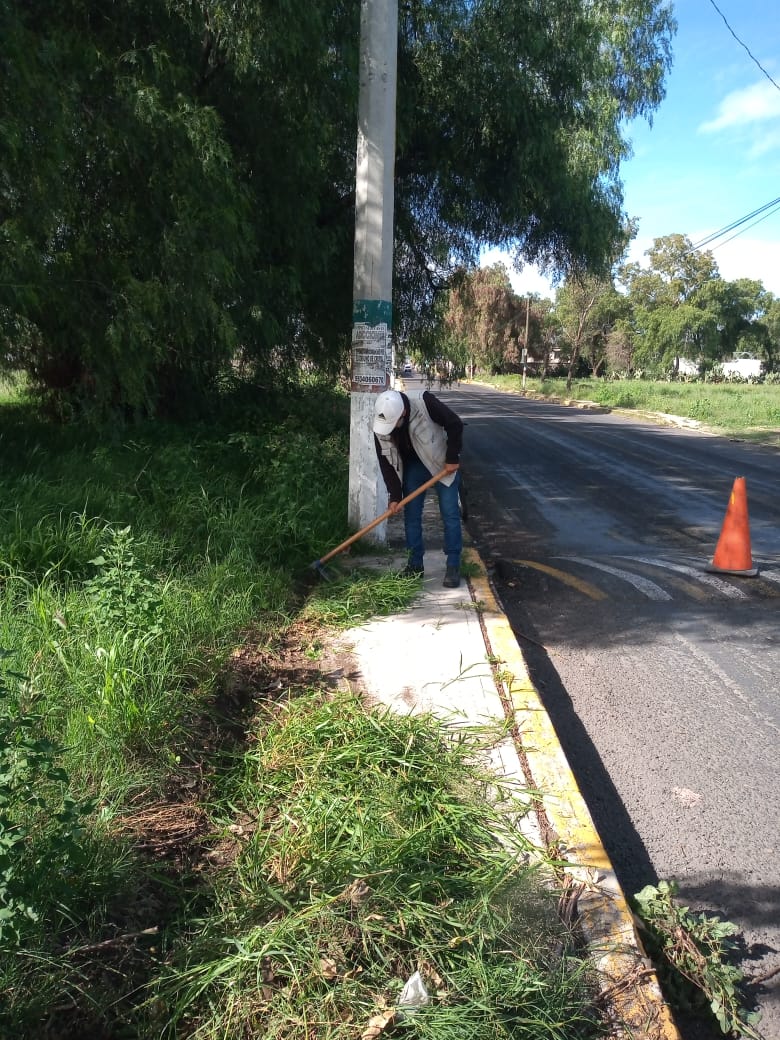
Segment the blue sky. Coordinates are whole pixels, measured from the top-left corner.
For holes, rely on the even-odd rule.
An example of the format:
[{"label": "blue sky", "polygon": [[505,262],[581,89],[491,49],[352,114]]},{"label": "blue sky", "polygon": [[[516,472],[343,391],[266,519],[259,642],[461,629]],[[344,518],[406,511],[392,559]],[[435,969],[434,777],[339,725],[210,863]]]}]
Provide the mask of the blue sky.
[{"label": "blue sky", "polygon": [[[639,220],[639,234],[630,251],[630,259],[645,262],[644,254],[655,238],[674,233],[686,234],[694,243],[738,220],[780,196],[780,91],[758,66],[780,85],[780,7],[777,0],[716,0],[717,7],[750,53],[738,42],[710,0],[681,0],[673,5],[679,28],[673,42],[673,66],[666,79],[666,97],[654,114],[652,128],[643,119],[631,124],[628,131],[635,155],[621,167],[626,212]],[[728,235],[709,246],[722,276],[730,281],[744,276],[761,280],[766,288],[780,298],[780,207],[769,216],[726,243]],[[549,282],[529,267],[518,275],[511,273],[516,291],[553,295]],[[503,258],[490,253],[488,262]]]}]

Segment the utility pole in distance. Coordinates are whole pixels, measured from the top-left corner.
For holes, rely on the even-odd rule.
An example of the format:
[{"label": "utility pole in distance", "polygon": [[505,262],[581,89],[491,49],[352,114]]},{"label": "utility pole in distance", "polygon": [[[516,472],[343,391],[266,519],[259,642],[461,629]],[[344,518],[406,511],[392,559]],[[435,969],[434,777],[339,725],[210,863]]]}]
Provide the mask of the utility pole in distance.
[{"label": "utility pole in distance", "polygon": [[[389,386],[391,367],[392,293],[394,184],[398,13],[396,0],[361,0],[360,71],[356,171],[356,201],[351,368],[350,456],[348,517],[351,525],[362,528],[386,509],[386,493],[376,458],[372,431],[375,397]],[[372,531],[373,541],[385,542],[386,526],[383,522]]]},{"label": "utility pole in distance", "polygon": [[528,349],[529,325],[530,304],[531,300],[530,294],[528,294],[526,302],[526,313],[524,346],[522,352],[522,362],[523,366],[522,379],[522,387],[526,388],[526,380]]}]

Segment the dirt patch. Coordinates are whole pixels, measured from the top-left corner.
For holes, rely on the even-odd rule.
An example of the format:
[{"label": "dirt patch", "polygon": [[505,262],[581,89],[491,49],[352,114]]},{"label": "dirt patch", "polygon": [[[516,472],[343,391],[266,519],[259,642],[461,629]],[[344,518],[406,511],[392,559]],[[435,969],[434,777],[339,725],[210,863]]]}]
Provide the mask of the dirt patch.
[{"label": "dirt patch", "polygon": [[228,686],[232,688],[236,682],[241,686],[247,676],[256,698],[258,691],[275,696],[282,690],[288,694],[307,689],[321,687],[337,689],[347,682],[357,684],[360,674],[357,662],[341,642],[339,632],[329,632],[313,621],[301,621],[291,626],[286,632],[283,639],[272,646],[256,646],[245,644],[235,651],[230,663]]},{"label": "dirt patch", "polygon": [[134,850],[146,860],[163,861],[179,873],[199,872],[229,863],[254,827],[251,819],[234,820],[231,838],[215,837],[204,805],[215,776],[235,762],[236,756],[251,745],[270,705],[281,705],[302,692],[314,689],[360,688],[360,672],[356,660],[339,638],[339,632],[329,632],[313,622],[299,622],[290,626],[279,641],[264,641],[251,634],[228,658],[216,690],[197,719],[190,719],[187,727],[188,739],[180,754],[180,766],[169,776],[163,798],[143,803],[130,810],[121,822],[120,833],[130,838]]}]

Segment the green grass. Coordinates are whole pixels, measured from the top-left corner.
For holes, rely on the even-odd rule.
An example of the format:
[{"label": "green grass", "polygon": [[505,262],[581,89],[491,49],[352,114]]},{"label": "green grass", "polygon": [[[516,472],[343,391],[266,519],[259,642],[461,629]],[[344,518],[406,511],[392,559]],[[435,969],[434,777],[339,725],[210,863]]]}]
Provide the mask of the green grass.
[{"label": "green grass", "polygon": [[[596,402],[602,406],[668,414],[695,420],[719,432],[780,447],[780,384],[738,384],[695,382],[670,382],[647,380],[616,380],[574,379],[570,392],[566,390],[566,379],[526,379],[526,390],[546,397]],[[521,390],[522,376],[511,376],[479,377],[481,381],[509,390]]]},{"label": "green grass", "polygon": [[390,572],[380,574],[357,570],[345,575],[332,569],[328,573],[332,576],[330,580],[316,586],[300,614],[301,618],[315,622],[320,625],[336,628],[352,627],[357,620],[365,617],[390,615],[404,610],[419,589],[419,581],[415,578],[405,578]]},{"label": "green grass", "polygon": [[17,401],[21,398],[23,391],[23,377],[6,374],[0,374],[0,404],[5,404]]},{"label": "green grass", "polygon": [[527,808],[508,790],[489,802],[484,795],[491,780],[476,763],[488,735],[444,729],[434,719],[368,712],[353,696],[331,698],[315,692],[269,710],[256,747],[246,758],[223,804],[238,807],[248,821],[239,856],[218,885],[219,912],[196,924],[186,944],[178,949],[152,1000],[163,1035],[175,1035],[185,1019],[197,1038],[258,1035],[296,1040],[315,1035],[323,1040],[359,1036],[373,1015],[394,1006],[406,979],[420,970],[433,998],[414,1018],[414,1035],[433,1038],[511,1036],[524,1039],[594,1036],[597,1029],[589,1004],[588,974],[554,912],[552,892],[544,884],[526,843],[507,821]]},{"label": "green grass", "polygon": [[[586,1037],[596,1032],[585,973],[522,846],[484,796],[487,782],[474,763],[480,737],[448,734],[430,720],[394,719],[310,686],[307,668],[325,648],[330,630],[404,608],[417,593],[418,583],[363,569],[325,583],[310,580],[309,564],[346,536],[348,398],[314,386],[283,401],[269,398],[186,427],[157,423],[127,430],[53,426],[41,420],[18,391],[0,405],[0,866],[0,1037],[212,1037],[313,1035],[353,1036],[418,967],[437,996],[410,1026],[427,1036],[499,1037],[507,1019],[517,1036]],[[362,878],[373,895],[354,907],[342,894]],[[285,664],[286,640],[297,648],[294,662]]]}]

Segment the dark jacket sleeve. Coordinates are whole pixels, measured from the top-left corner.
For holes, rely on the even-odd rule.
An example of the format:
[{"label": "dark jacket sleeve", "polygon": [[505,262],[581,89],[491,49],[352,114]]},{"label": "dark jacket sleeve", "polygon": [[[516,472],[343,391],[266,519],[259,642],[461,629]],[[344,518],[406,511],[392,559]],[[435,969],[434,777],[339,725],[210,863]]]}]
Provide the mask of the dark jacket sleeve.
[{"label": "dark jacket sleeve", "polygon": [[462,446],[463,423],[459,416],[429,391],[424,391],[423,400],[426,405],[430,418],[445,429],[447,440],[447,446],[445,458],[446,463],[459,463]]},{"label": "dark jacket sleeve", "polygon": [[403,495],[401,482],[395,470],[387,458],[382,452],[378,438],[374,434],[374,440],[375,448],[382,476],[387,489],[390,501],[397,502],[402,501]]}]

